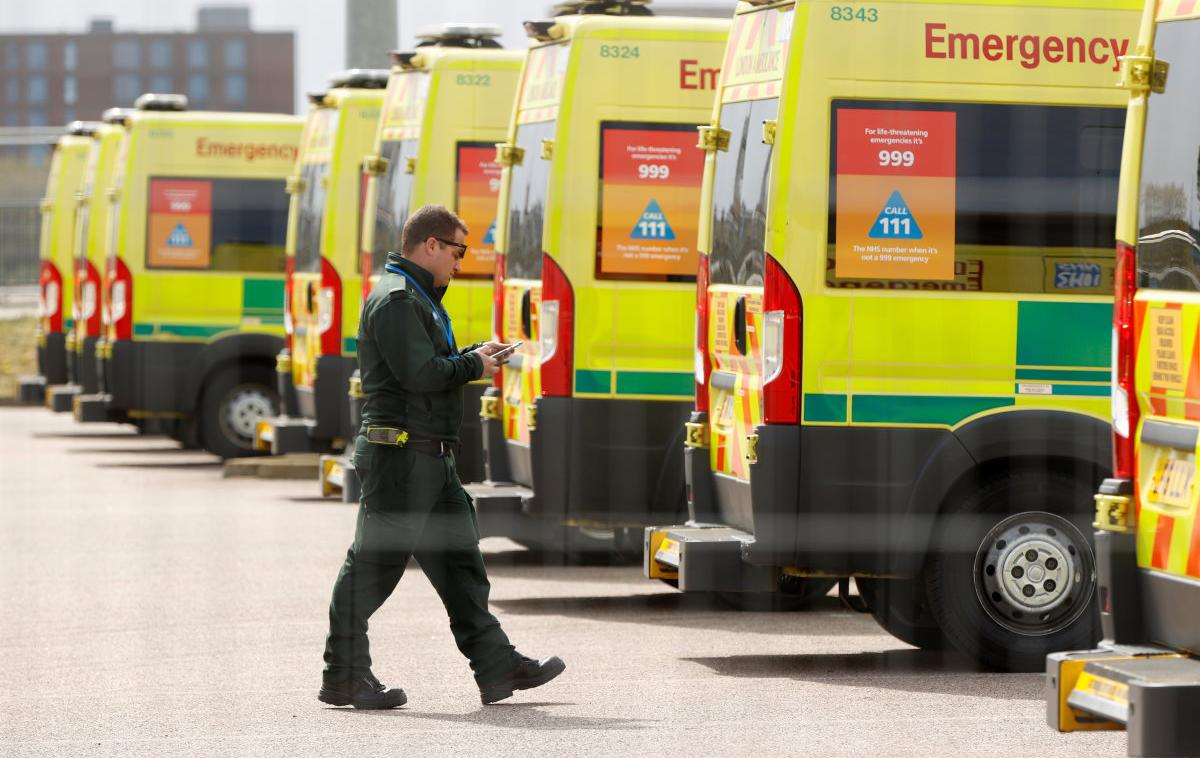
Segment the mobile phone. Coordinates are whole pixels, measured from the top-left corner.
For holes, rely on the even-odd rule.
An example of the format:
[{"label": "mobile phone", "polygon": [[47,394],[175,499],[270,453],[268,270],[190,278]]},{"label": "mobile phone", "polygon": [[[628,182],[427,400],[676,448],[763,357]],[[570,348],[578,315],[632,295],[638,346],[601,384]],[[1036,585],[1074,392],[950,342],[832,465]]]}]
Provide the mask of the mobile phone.
[{"label": "mobile phone", "polygon": [[490,356],[494,359],[500,360],[506,357],[516,350],[519,346],[523,345],[523,341],[517,341]]}]

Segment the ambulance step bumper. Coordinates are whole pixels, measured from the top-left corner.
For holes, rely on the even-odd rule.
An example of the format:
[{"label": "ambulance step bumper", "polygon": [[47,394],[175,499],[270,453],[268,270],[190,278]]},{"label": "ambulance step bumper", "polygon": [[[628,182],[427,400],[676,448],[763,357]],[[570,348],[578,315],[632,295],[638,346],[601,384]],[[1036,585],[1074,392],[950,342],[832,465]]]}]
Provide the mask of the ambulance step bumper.
[{"label": "ambulance step bumper", "polygon": [[678,582],[678,589],[686,591],[745,592],[773,592],[779,590],[779,573],[777,568],[751,565],[744,560],[745,551],[755,541],[752,534],[732,527],[716,525],[678,525],[665,527],[648,527],[645,532],[643,568],[646,577]]},{"label": "ambulance step bumper", "polygon": [[1048,714],[1051,726],[1061,731],[1082,731],[1125,728],[1128,733],[1127,753],[1131,756],[1183,756],[1200,754],[1200,724],[1194,716],[1200,709],[1200,661],[1162,648],[1114,646],[1110,648],[1073,653],[1057,653],[1048,657]]},{"label": "ambulance step bumper", "polygon": [[40,405],[45,401],[46,393],[47,381],[45,377],[40,375],[34,376],[27,376],[19,378],[19,387],[18,400],[23,405]]},{"label": "ambulance step bumper", "polygon": [[54,385],[46,390],[46,404],[54,413],[68,413],[73,411],[75,397],[81,395],[82,387],[76,384]]},{"label": "ambulance step bumper", "polygon": [[335,497],[340,496],[342,501],[348,503],[358,502],[361,495],[361,491],[357,473],[350,458],[344,455],[322,455],[319,459],[319,470],[320,488],[322,497]]},{"label": "ambulance step bumper", "polygon": [[463,486],[474,502],[479,532],[481,537],[496,536],[519,538],[526,537],[531,530],[527,504],[534,496],[533,489],[512,482],[485,482],[467,484]]},{"label": "ambulance step bumper", "polygon": [[104,393],[87,395],[78,395],[74,397],[73,410],[75,420],[82,423],[99,423],[111,420],[109,409],[112,395]]},{"label": "ambulance step bumper", "polygon": [[322,452],[328,449],[328,445],[315,440],[312,433],[316,426],[316,420],[281,416],[262,420],[256,423],[254,438],[254,449],[258,451],[269,451],[271,455]]}]

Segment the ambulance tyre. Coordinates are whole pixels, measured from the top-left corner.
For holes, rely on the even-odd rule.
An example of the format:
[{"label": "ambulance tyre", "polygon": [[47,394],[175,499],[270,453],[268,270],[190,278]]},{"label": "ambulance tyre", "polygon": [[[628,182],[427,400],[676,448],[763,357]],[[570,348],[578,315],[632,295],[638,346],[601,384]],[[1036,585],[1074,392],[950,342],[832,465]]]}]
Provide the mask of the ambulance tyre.
[{"label": "ambulance tyre", "polygon": [[881,627],[896,638],[912,646],[925,650],[944,650],[948,644],[928,606],[923,578],[909,579],[874,579],[855,577],[855,583],[872,616]]},{"label": "ambulance tyre", "polygon": [[1087,476],[1042,469],[1005,472],[963,490],[940,517],[926,574],[926,588],[931,610],[947,639],[962,652],[994,669],[1031,672],[1044,670],[1048,652],[1093,648],[1100,636],[1098,607],[1095,602],[1096,570],[1090,527],[1094,482]]},{"label": "ambulance tyre", "polygon": [[254,428],[258,420],[277,415],[281,406],[275,386],[275,372],[268,365],[243,363],[222,368],[206,380],[202,395],[199,420],[200,440],[205,450],[224,459],[256,455],[253,445]]}]

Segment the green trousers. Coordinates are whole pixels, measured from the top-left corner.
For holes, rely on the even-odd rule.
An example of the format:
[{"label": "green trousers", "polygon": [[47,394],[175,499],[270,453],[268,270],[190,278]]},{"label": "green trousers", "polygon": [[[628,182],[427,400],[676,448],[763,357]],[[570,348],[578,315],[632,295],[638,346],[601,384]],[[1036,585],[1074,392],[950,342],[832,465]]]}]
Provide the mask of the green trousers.
[{"label": "green trousers", "polygon": [[326,682],[369,672],[371,664],[367,634],[369,618],[391,594],[402,577],[409,558],[413,556],[443,601],[457,646],[468,660],[478,682],[496,679],[515,666],[520,659],[488,607],[490,586],[479,547],[479,538],[474,508],[458,477],[453,456],[436,456],[405,448],[370,443],[360,434],[355,441],[354,463],[362,488],[354,541],[335,582],[329,612],[330,627],[324,655]]}]

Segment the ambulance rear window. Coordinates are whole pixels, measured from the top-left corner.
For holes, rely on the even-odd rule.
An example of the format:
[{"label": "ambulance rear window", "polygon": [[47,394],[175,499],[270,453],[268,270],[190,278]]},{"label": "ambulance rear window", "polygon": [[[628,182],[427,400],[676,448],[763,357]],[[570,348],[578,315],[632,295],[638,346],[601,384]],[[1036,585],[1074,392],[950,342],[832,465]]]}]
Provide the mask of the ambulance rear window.
[{"label": "ambulance rear window", "polygon": [[714,284],[730,284],[748,286],[762,286],[763,275],[767,193],[773,145],[763,142],[763,121],[776,119],[778,99],[769,99],[730,103],[722,106],[720,119],[721,127],[730,131],[729,149],[716,154],[715,174],[713,183],[711,248],[710,253],[710,281]]},{"label": "ambulance rear window", "polygon": [[153,176],[149,181],[149,207],[146,242],[147,268],[242,272],[283,273],[285,269],[285,244],[287,224],[288,202],[284,180],[170,178]]},{"label": "ambulance rear window", "polygon": [[555,121],[519,125],[516,144],[525,150],[521,165],[512,165],[509,190],[507,240],[506,277],[520,279],[540,279],[542,274],[542,247],[543,227],[550,161],[542,158],[542,142],[553,138],[555,133]]},{"label": "ambulance rear window", "polygon": [[329,165],[327,161],[305,164],[301,171],[303,187],[298,199],[298,211],[295,248],[294,270],[298,272],[317,273],[321,272],[321,256],[320,245],[326,196],[326,188],[325,183],[329,175]]},{"label": "ambulance rear window", "polygon": [[1151,96],[1147,113],[1139,204],[1139,228],[1137,246],[1138,285],[1142,287],[1183,291],[1200,291],[1200,151],[1200,70],[1195,65],[1200,53],[1200,18],[1159,24],[1155,44],[1157,56],[1171,64],[1166,92]]},{"label": "ambulance rear window", "polygon": [[380,156],[388,160],[388,170],[379,177],[376,189],[376,201],[373,244],[371,252],[372,267],[371,275],[382,274],[388,252],[400,252],[403,226],[410,213],[410,198],[414,175],[406,170],[407,159],[416,157],[420,140],[397,140],[383,143]]},{"label": "ambulance rear window", "polygon": [[1113,290],[1116,204],[1125,111],[1117,108],[992,104],[836,100],[832,103],[826,285],[842,288],[1009,292],[1063,295],[1111,295]]}]

